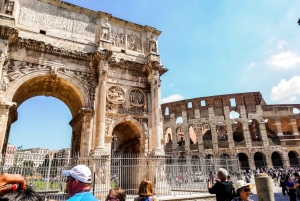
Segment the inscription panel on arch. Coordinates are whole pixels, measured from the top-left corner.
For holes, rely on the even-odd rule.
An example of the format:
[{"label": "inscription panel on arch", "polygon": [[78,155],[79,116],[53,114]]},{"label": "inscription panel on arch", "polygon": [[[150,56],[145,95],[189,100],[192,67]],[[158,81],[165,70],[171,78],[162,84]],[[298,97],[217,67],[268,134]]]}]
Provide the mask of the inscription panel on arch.
[{"label": "inscription panel on arch", "polygon": [[22,2],[20,9],[19,19],[18,20],[20,24],[27,26],[31,26],[36,27],[40,26],[44,27],[48,29],[56,29],[61,30],[72,33],[88,37],[93,38],[95,37],[96,25],[96,19],[83,14],[76,13],[72,11],[49,4],[36,0],[27,0]]}]

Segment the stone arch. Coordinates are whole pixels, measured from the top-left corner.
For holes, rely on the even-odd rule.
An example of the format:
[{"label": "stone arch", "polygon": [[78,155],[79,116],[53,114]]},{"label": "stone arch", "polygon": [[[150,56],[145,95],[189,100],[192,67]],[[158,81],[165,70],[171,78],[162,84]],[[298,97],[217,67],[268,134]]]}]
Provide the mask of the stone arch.
[{"label": "stone arch", "polygon": [[168,127],[163,130],[165,131],[164,134],[165,137],[164,138],[165,144],[172,144],[172,140],[173,138],[172,133],[172,129],[169,127]]},{"label": "stone arch", "polygon": [[[122,117],[120,117],[111,124],[109,126],[107,135],[110,136],[117,135],[119,142],[118,140],[117,145],[121,148],[125,148],[131,144],[139,144],[137,148],[134,150],[131,150],[135,153],[143,153],[147,147],[143,146],[148,143],[144,143],[147,139],[148,131],[149,130],[144,127],[136,120],[132,118]],[[123,153],[122,150],[121,153]],[[112,133],[115,132],[117,133]]]},{"label": "stone arch", "polygon": [[184,123],[183,118],[182,116],[178,116],[177,118],[176,116],[176,122],[175,120],[177,126],[178,125],[179,125]]},{"label": "stone arch", "polygon": [[226,126],[225,122],[219,121],[218,123],[217,121],[216,127],[216,131],[218,139],[219,140],[228,140],[227,129],[227,124]]},{"label": "stone arch", "polygon": [[200,161],[200,157],[196,155],[192,155],[191,160],[192,170],[193,172],[200,171],[201,169]]},{"label": "stone arch", "polygon": [[296,122],[298,133],[300,133],[300,118],[297,118]]},{"label": "stone arch", "polygon": [[183,127],[177,127],[176,130],[176,139],[178,143],[179,146],[181,146],[185,145],[185,135]]},{"label": "stone arch", "polygon": [[201,128],[202,129],[202,133],[203,143],[204,149],[211,149],[213,148],[212,141],[212,137],[211,128],[209,124],[208,123],[204,123]]},{"label": "stone arch", "polygon": [[235,119],[240,118],[240,113],[234,110],[232,110],[231,112],[230,110],[229,116],[230,114],[230,119]]},{"label": "stone arch", "polygon": [[[88,86],[84,85],[83,81],[80,81],[68,74],[62,72],[58,72],[54,75],[50,75],[49,71],[40,70],[40,71],[29,72],[28,74],[24,74],[16,80],[11,82],[9,86],[3,95],[5,101],[17,103],[17,107],[27,100],[36,96],[52,96],[64,102],[70,110],[73,118],[70,123],[72,130],[71,149],[71,153],[82,154],[87,154],[92,147],[90,141],[92,140],[91,123],[87,127],[84,122],[90,122],[93,116],[93,104],[91,103]],[[6,135],[3,146],[4,150],[9,137],[9,132],[11,125],[15,120],[10,113],[10,119],[7,123]]]},{"label": "stone arch", "polygon": [[192,144],[197,144],[197,134],[194,128],[195,128],[195,125],[190,125],[188,128],[189,132],[190,142]]},{"label": "stone arch", "polygon": [[299,159],[298,161],[299,154],[295,151],[290,151],[289,153],[288,151],[288,156],[291,168],[292,167],[299,167]]},{"label": "stone arch", "polygon": [[256,168],[261,168],[266,166],[266,159],[265,155],[261,152],[257,152],[252,156],[254,157],[254,161]]},{"label": "stone arch", "polygon": [[233,138],[235,142],[241,142],[245,140],[244,136],[243,127],[243,123],[240,121],[236,121],[238,122],[233,122],[232,124]]},{"label": "stone arch", "polygon": [[290,118],[284,117],[285,118],[281,118],[281,125],[283,133],[283,135],[288,135],[293,134],[293,129],[292,127]]},{"label": "stone arch", "polygon": [[220,167],[224,168],[228,170],[232,170],[232,166],[231,159],[230,155],[226,153],[222,153],[220,156]]},{"label": "stone arch", "polygon": [[239,153],[238,153],[237,157],[238,159],[240,164],[240,168],[242,169],[246,169],[246,170],[250,169],[249,163],[249,159],[247,154],[241,152]]},{"label": "stone arch", "polygon": [[252,141],[260,141],[262,140],[261,137],[259,125],[259,122],[255,119],[251,119],[253,120],[249,120],[248,124],[249,128],[249,131],[251,138]]},{"label": "stone arch", "polygon": [[282,156],[279,152],[275,151],[271,154],[271,159],[273,167],[276,168],[283,167]]},{"label": "stone arch", "polygon": [[205,156],[205,160],[206,172],[208,172],[214,170],[215,170],[215,165],[216,165],[214,160],[214,156],[212,154],[208,154]]},{"label": "stone arch", "polygon": [[275,120],[273,118],[269,118],[265,120],[265,124],[266,132],[268,136],[268,137],[272,137],[277,135],[277,129],[275,124]]},{"label": "stone arch", "polygon": [[[73,116],[77,115],[78,109],[85,108],[89,108],[92,106],[90,102],[89,97],[88,91],[84,85],[80,81],[68,74],[59,73],[55,76],[49,76],[49,71],[39,71],[24,75],[24,76],[12,83],[12,84],[4,94],[5,100],[10,101],[17,102],[19,105],[26,100],[32,97],[39,95],[52,96],[61,100],[69,107]],[[65,92],[71,89],[72,93],[71,93],[73,100],[68,100],[68,98],[63,95],[62,92],[66,93]],[[77,105],[79,106],[73,106],[71,102],[78,102]],[[48,83],[49,84],[45,87],[44,83]],[[24,89],[26,89],[26,93],[25,95]]]}]

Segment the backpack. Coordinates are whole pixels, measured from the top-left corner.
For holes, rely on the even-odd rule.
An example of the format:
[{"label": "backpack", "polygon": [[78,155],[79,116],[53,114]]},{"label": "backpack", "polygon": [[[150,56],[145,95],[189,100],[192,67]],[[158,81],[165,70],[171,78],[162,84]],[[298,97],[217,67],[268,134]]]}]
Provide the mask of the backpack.
[{"label": "backpack", "polygon": [[235,191],[235,189],[233,185],[231,185],[232,189],[231,188],[231,193],[228,198],[227,197],[225,201],[230,201],[234,199],[237,195]]}]

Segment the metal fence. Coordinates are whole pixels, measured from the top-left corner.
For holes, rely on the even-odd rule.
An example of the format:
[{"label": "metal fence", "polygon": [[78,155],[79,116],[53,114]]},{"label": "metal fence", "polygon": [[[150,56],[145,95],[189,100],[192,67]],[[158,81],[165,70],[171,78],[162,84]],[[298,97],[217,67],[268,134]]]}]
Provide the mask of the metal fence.
[{"label": "metal fence", "polygon": [[84,164],[90,167],[93,175],[92,191],[99,200],[104,200],[107,195],[110,188],[120,187],[126,190],[127,198],[132,198],[137,196],[139,185],[143,179],[151,180],[154,185],[155,194],[157,197],[170,195],[174,196],[179,195],[186,195],[197,194],[207,192],[206,186],[208,177],[215,177],[217,169],[221,167],[225,168],[230,172],[232,180],[235,182],[236,178],[236,173],[240,172],[238,159],[198,159],[187,160],[183,158],[173,159],[167,156],[154,157],[150,156],[131,154],[119,154],[112,155],[108,154],[89,156],[78,156],[63,158],[59,158],[47,156],[43,159],[23,154],[19,154],[11,158],[12,163],[7,163],[7,158],[3,158],[1,166],[1,172],[20,174],[26,178],[27,184],[31,186],[42,195],[45,199],[66,200],[65,188],[66,186],[66,178],[61,177],[62,170],[70,169],[77,164]]}]

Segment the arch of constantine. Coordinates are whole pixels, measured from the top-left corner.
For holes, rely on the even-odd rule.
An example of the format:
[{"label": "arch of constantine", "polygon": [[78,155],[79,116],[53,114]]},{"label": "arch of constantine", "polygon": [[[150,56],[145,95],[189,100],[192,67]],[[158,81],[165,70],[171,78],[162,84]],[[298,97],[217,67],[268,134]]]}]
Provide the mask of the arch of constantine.
[{"label": "arch of constantine", "polygon": [[167,71],[161,64],[158,49],[158,37],[161,32],[153,27],[140,25],[117,18],[107,13],[94,11],[57,0],[6,0],[0,2],[0,79],[1,83],[0,100],[0,147],[3,153],[6,149],[11,126],[17,119],[17,107],[30,98],[41,95],[56,97],[65,103],[71,111],[72,117],[70,124],[72,128],[71,152],[83,154],[110,153],[112,143],[115,151],[119,153],[150,153],[156,155],[163,155],[161,119],[159,114],[160,84],[160,76]]},{"label": "arch of constantine", "polygon": [[294,114],[294,110],[299,111],[300,104],[267,105],[260,92],[251,92],[249,93],[231,94],[208,97],[201,97],[193,99],[179,101],[162,105],[164,137],[165,151],[173,160],[182,160],[183,157],[189,164],[198,159],[222,158],[227,159],[238,159],[242,169],[253,169],[263,167],[268,167],[299,166],[300,144],[300,138],[299,134],[300,126],[300,117],[299,113]]},{"label": "arch of constantine", "polygon": [[56,97],[65,103],[71,111],[72,117],[70,124],[72,128],[71,152],[89,155],[100,153],[108,153],[112,150],[117,153],[137,153],[157,155],[161,156],[167,153],[168,157],[176,161],[185,161],[189,164],[200,159],[226,158],[239,159],[242,168],[293,166],[299,166],[300,142],[299,130],[300,126],[300,115],[292,113],[294,108],[300,109],[300,104],[267,105],[259,92],[242,93],[198,98],[159,105],[161,76],[167,71],[160,62],[158,39],[161,32],[153,27],[140,25],[117,18],[107,13],[87,9],[57,0],[4,0],[0,4],[0,147],[3,154],[6,149],[11,126],[18,118],[17,108],[28,99],[40,95]]}]

